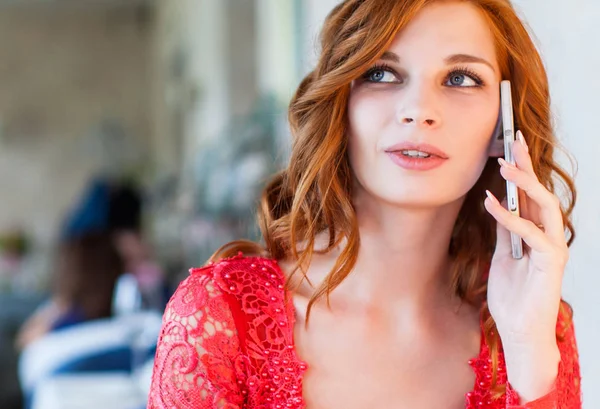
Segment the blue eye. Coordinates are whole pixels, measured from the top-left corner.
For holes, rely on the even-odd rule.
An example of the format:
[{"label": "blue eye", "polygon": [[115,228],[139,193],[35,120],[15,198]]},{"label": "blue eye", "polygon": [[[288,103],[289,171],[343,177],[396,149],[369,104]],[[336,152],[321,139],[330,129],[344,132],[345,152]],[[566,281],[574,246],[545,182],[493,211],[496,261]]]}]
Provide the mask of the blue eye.
[{"label": "blue eye", "polygon": [[468,88],[479,87],[483,85],[483,82],[477,74],[466,68],[461,68],[452,71],[449,75],[447,79],[446,85],[453,87],[459,87]]},{"label": "blue eye", "polygon": [[383,65],[384,66],[376,66],[372,68],[363,75],[363,80],[374,83],[396,83],[400,82],[394,70],[387,66]]},{"label": "blue eye", "polygon": [[[444,85],[456,88],[477,88],[482,86],[485,84],[478,75],[467,67],[463,67],[454,69],[448,73]],[[402,83],[402,79],[398,75],[394,69],[384,64],[385,65],[376,65],[369,70],[362,76],[362,80],[372,83],[389,83],[398,84]]]}]

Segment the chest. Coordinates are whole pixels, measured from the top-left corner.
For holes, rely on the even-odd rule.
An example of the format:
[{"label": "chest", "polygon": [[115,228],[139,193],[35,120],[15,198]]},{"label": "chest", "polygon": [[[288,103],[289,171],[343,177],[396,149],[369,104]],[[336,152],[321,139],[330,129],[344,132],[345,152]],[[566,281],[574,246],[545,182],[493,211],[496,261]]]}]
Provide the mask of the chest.
[{"label": "chest", "polygon": [[303,322],[297,322],[294,329],[295,346],[300,357],[309,367],[303,378],[303,396],[307,409],[348,409],[374,407],[385,409],[424,408],[442,407],[452,409],[465,409],[466,393],[473,391],[477,376],[467,361],[479,354],[478,327],[471,333],[450,332],[444,337],[399,330],[391,331],[389,323],[376,319],[346,319],[317,313],[311,316],[310,326],[306,327]]}]

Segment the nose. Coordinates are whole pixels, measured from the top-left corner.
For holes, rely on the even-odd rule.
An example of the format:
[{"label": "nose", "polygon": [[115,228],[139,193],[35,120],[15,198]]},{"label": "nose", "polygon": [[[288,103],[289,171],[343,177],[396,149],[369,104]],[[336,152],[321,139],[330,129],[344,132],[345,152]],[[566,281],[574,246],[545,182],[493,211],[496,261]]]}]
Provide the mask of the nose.
[{"label": "nose", "polygon": [[406,89],[399,102],[396,115],[399,124],[428,129],[439,127],[441,124],[441,117],[435,104],[436,98],[432,91],[422,88],[413,87],[411,90]]}]

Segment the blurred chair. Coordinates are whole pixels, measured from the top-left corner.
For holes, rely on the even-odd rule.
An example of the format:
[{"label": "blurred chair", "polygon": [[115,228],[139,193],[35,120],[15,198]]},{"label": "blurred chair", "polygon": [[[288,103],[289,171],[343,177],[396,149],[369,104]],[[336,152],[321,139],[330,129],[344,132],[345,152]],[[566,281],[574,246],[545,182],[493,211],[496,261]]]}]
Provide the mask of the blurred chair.
[{"label": "blurred chair", "polygon": [[59,375],[48,379],[38,386],[32,400],[31,409],[139,409],[146,408],[146,398],[138,388],[129,373],[86,373],[75,375]]},{"label": "blurred chair", "polygon": [[[144,371],[153,359],[162,318],[160,312],[133,312],[117,317],[90,321],[47,334],[24,349],[19,361],[19,377],[25,399],[27,409],[75,408],[82,409],[101,407],[108,408],[139,409],[140,406],[127,406],[136,396],[140,399],[146,399],[144,388],[150,383],[148,371]],[[115,396],[122,396],[121,402],[124,406],[116,406],[112,403]],[[90,405],[80,404],[87,399]]]}]

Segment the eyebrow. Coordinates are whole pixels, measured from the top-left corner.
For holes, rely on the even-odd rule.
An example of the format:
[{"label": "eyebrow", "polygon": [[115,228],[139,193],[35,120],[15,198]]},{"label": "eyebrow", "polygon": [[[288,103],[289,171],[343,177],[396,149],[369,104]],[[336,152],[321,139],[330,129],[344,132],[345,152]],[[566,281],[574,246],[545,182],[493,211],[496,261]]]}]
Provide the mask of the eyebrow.
[{"label": "eyebrow", "polygon": [[[496,71],[492,64],[483,58],[467,54],[454,54],[445,58],[444,62],[449,65],[451,64],[466,63],[480,63],[486,65],[491,68],[494,72]],[[385,51],[381,57],[382,61],[383,60],[391,61],[396,63],[400,63],[400,57],[396,54],[389,51]]]}]

